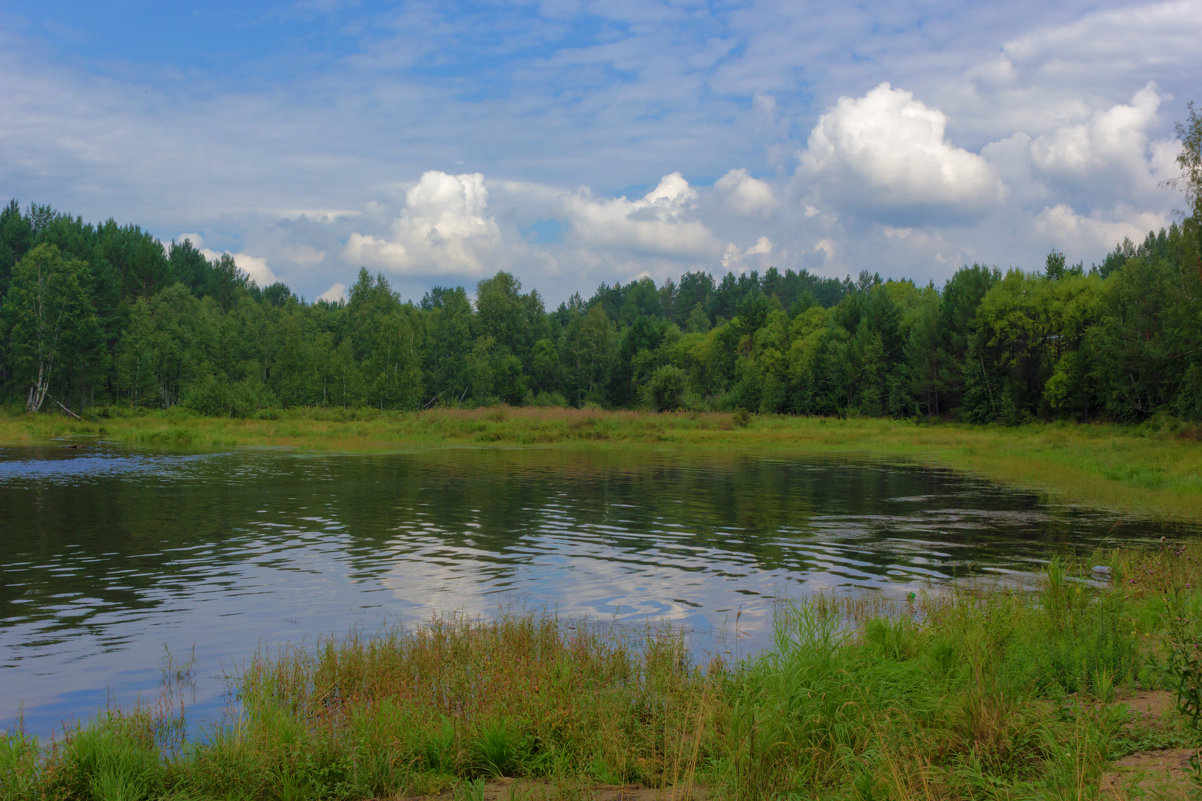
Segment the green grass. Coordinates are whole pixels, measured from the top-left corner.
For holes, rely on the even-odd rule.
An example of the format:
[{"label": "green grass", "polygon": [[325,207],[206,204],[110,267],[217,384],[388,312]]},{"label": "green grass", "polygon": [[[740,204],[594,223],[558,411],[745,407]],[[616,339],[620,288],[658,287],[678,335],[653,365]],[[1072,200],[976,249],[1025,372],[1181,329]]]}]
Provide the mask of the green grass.
[{"label": "green grass", "polygon": [[1173,655],[1194,652],[1202,627],[1179,622],[1202,612],[1202,545],[1108,553],[1114,584],[1097,590],[1055,561],[1041,593],[951,591],[894,603],[821,597],[780,610],[773,648],[746,662],[694,664],[680,633],[667,628],[632,631],[528,614],[485,621],[446,616],[414,630],[396,629],[371,639],[353,635],[255,658],[234,681],[243,712],[234,724],[164,750],[162,732],[176,732],[177,707],[108,713],[50,743],[15,734],[0,738],[0,787],[6,799],[387,799],[441,791],[458,798],[481,798],[487,781],[501,776],[542,783],[540,797],[580,798],[597,784],[638,784],[653,788],[705,787],[712,799],[838,799],[1093,798],[1110,763],[1135,750],[1202,744],[1198,722],[1187,714],[1151,725],[1135,721],[1119,701],[1137,689],[1202,682],[1197,672],[1175,670]]},{"label": "green grass", "polygon": [[101,439],[137,447],[192,450],[272,447],[318,452],[386,452],[443,447],[545,447],[559,445],[598,449],[703,451],[714,456],[765,451],[803,455],[836,455],[944,466],[1010,485],[1033,489],[1061,501],[1163,519],[1202,521],[1202,429],[1165,420],[1134,427],[1058,423],[1005,427],[867,419],[839,419],[697,413],[662,414],[571,409],[502,407],[471,410],[440,409],[409,414],[364,410],[305,410],[263,413],[256,419],[206,418],[176,410],[136,413],[104,408],[85,422],[49,414],[0,416],[0,444],[24,444]]}]

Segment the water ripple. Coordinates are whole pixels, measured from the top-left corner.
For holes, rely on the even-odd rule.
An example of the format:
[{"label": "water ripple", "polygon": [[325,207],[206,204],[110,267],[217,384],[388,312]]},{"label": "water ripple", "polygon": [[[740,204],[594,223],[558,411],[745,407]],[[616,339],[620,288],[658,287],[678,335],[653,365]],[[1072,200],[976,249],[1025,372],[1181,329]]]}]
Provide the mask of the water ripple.
[{"label": "water ripple", "polygon": [[740,647],[749,652],[768,642],[776,603],[818,591],[877,592],[896,597],[926,586],[1000,576],[1027,583],[1050,554],[1125,539],[1183,532],[1093,512],[1044,505],[1031,494],[1010,492],[950,473],[909,467],[746,458],[715,460],[657,457],[637,459],[564,451],[462,451],[386,457],[298,457],[281,454],[162,455],[98,448],[0,449],[0,511],[7,554],[0,566],[0,729],[22,710],[30,732],[48,734],[64,719],[89,716],[109,700],[124,704],[155,698],[165,652],[197,654],[198,700],[192,720],[215,719],[226,701],[220,677],[263,646],[399,620],[415,623],[449,610],[482,616],[513,608],[604,618],[621,625],[668,619],[692,632],[696,649],[723,649],[720,638],[738,618]]}]

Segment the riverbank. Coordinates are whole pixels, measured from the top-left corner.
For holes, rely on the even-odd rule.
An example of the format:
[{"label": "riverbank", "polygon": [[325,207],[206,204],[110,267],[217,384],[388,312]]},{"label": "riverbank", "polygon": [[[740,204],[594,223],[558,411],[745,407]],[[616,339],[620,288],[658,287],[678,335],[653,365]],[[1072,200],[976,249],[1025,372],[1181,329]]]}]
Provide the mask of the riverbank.
[{"label": "riverbank", "polygon": [[136,447],[177,449],[286,448],[319,452],[383,452],[447,446],[551,446],[647,448],[844,456],[944,466],[1002,483],[1046,493],[1057,501],[1164,519],[1202,521],[1202,428],[1173,423],[1127,427],[1103,424],[1078,425],[1062,423],[1006,427],[868,419],[811,418],[710,413],[653,413],[545,408],[499,408],[468,410],[441,409],[412,413],[379,412],[371,410],[301,410],[243,419],[199,417],[177,410],[128,414],[112,411],[81,421],[53,414],[0,416],[0,444],[19,445],[67,441],[81,444],[95,438]]},{"label": "riverbank", "polygon": [[143,709],[110,712],[48,745],[18,735],[0,736],[0,783],[6,799],[383,799],[438,794],[448,799],[618,798],[621,785],[650,788],[642,797],[732,799],[858,799],[1184,797],[1191,779],[1180,763],[1199,742],[1198,720],[1176,712],[1175,686],[1187,697],[1200,690],[1197,659],[1202,547],[1167,545],[1101,555],[1113,582],[1105,589],[1077,580],[1053,561],[1041,592],[947,592],[882,606],[821,597],[780,611],[775,647],[750,662],[693,664],[680,634],[664,628],[634,632],[540,615],[481,621],[452,617],[367,640],[353,635],[255,659],[230,683],[243,708],[235,723],[191,741],[183,736],[189,665],[167,665],[161,702]]}]

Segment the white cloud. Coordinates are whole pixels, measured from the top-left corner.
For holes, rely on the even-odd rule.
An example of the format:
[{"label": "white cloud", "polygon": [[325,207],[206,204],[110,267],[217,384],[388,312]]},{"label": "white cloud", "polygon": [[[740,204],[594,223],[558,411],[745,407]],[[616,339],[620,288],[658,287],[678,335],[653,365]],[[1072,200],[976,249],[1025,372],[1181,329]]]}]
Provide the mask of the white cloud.
[{"label": "white cloud", "polygon": [[773,244],[767,236],[760,236],[755,244],[746,249],[746,255],[770,255],[773,251]]},{"label": "white cloud", "polygon": [[1143,240],[1149,231],[1160,229],[1168,224],[1168,219],[1163,215],[1152,212],[1142,212],[1129,209],[1106,216],[1101,214],[1081,215],[1065,204],[1058,204],[1043,210],[1034,220],[1034,230],[1049,244],[1069,253],[1085,250],[1096,253],[1107,253],[1125,238],[1138,242]]},{"label": "white cloud", "polygon": [[282,208],[275,211],[280,218],[293,219],[304,218],[318,222],[329,223],[361,216],[362,212],[348,209],[304,209]]},{"label": "white cloud", "polygon": [[630,200],[624,196],[606,200],[595,200],[587,190],[566,196],[561,202],[562,213],[569,223],[571,237],[578,245],[605,250],[623,250],[647,255],[697,259],[717,258],[723,248],[710,230],[694,214],[698,195],[678,171],[664,176],[656,187],[641,198]]},{"label": "white cloud", "polygon": [[[963,80],[948,79],[947,63],[941,74],[922,76],[908,74],[903,65],[899,80],[933,98],[955,119],[956,136],[980,143],[1005,139],[1020,131],[1034,137],[1051,135],[1056,129],[1077,124],[1099,111],[1129,98],[1151,82],[1158,86],[1162,103],[1174,98],[1183,103],[1194,91],[1190,79],[1202,70],[1202,3],[1198,0],[1175,0],[1171,2],[1125,3],[1106,9],[1107,3],[1082,5],[1075,12],[1060,4],[1049,5],[1050,14],[1033,13],[1026,22],[1009,30],[999,29],[959,72]],[[1163,136],[1168,120],[1160,119],[1154,127]]]},{"label": "white cloud", "polygon": [[998,88],[1011,85],[1017,77],[1017,72],[1011,59],[1003,53],[999,53],[983,62],[970,68],[965,75],[968,79],[985,84],[991,88]]},{"label": "white cloud", "polygon": [[259,287],[266,287],[278,282],[279,280],[268,266],[266,260],[260,257],[251,256],[244,253],[233,254],[235,262]]},{"label": "white cloud", "polygon": [[[253,256],[243,252],[231,254],[238,268],[243,272],[258,286],[263,288],[279,282],[279,278],[272,272],[264,258]],[[202,235],[195,233],[182,233],[176,239],[177,243],[189,240],[205,259],[212,262],[219,261],[223,254],[203,246],[204,240]]]},{"label": "white cloud", "polygon": [[435,170],[424,172],[418,183],[406,192],[404,209],[393,225],[390,238],[355,233],[350,235],[345,251],[347,259],[361,264],[404,274],[481,276],[500,268],[495,259],[502,246],[501,230],[488,210],[488,194],[483,175],[479,173],[453,175]]},{"label": "white cloud", "polygon": [[728,207],[736,213],[745,216],[768,216],[776,206],[777,201],[772,188],[768,183],[750,176],[746,169],[731,169],[715,183],[715,187],[723,196]]},{"label": "white cloud", "polygon": [[284,257],[304,267],[312,267],[320,264],[325,260],[326,252],[309,245],[303,245],[288,246],[284,247],[281,252]]},{"label": "white cloud", "polygon": [[[96,30],[96,48],[82,55],[40,21],[0,27],[0,183],[22,201],[46,202],[87,219],[137,223],[158,235],[196,229],[239,249],[243,268],[272,267],[306,297],[351,279],[360,262],[387,271],[398,290],[419,298],[430,286],[509,269],[552,300],[646,271],[661,281],[689,268],[717,269],[728,251],[748,266],[769,255],[777,266],[940,278],[964,258],[1000,265],[1041,263],[1049,243],[1031,244],[1038,219],[1094,241],[1058,245],[1075,258],[1101,258],[1118,234],[1181,205],[1178,195],[1157,185],[1176,172],[1171,129],[1202,72],[1202,0],[1069,0],[1059,5],[1020,0],[1004,14],[981,3],[931,8],[871,0],[866,6],[821,6],[765,0],[695,9],[690,3],[554,2],[573,8],[551,15],[546,4],[491,5],[465,17],[451,5],[382,10],[352,3],[336,19],[344,37],[321,55],[254,41],[249,80],[229,85],[222,70],[132,49]],[[677,169],[684,175],[723,177],[694,191],[679,175],[659,192],[616,199],[622,188]],[[289,24],[315,20],[295,41],[318,41],[338,0],[295,0],[310,9]],[[748,253],[762,234],[773,244],[772,254]],[[474,199],[462,179],[487,175]],[[431,165],[464,174],[437,173],[413,186]],[[439,65],[438,73],[404,68],[417,62]]]},{"label": "white cloud", "polygon": [[824,259],[828,261],[835,258],[838,249],[835,243],[829,238],[823,238],[816,243],[810,252],[824,254]]},{"label": "white cloud", "polygon": [[910,254],[930,258],[942,265],[949,265],[951,260],[947,254],[950,250],[954,250],[938,231],[931,231],[908,228],[899,228],[884,226],[882,232],[885,238],[893,248],[905,249]]},{"label": "white cloud", "polygon": [[335,283],[317,297],[317,301],[323,301],[333,303],[339,303],[347,301],[347,289],[345,285],[341,283]]},{"label": "white cloud", "polygon": [[758,267],[766,266],[769,257],[773,254],[774,246],[771,240],[766,236],[760,236],[754,244],[743,249],[732,243],[727,244],[722,256],[722,266],[728,270],[741,271],[752,265]]},{"label": "white cloud", "polygon": [[802,168],[820,196],[848,209],[854,209],[887,221],[911,221],[954,222],[977,217],[996,204],[1003,196],[1003,186],[994,168],[979,155],[951,145],[945,137],[947,119],[941,111],[927,107],[910,93],[883,82],[861,98],[843,97],[819,119],[800,158]]},{"label": "white cloud", "polygon": [[1063,80],[1071,75],[1086,73],[1100,68],[1107,71],[1147,71],[1198,58],[1198,38],[1202,33],[1202,6],[1195,0],[1174,0],[1160,3],[1141,3],[1083,14],[1068,24],[1038,27],[1005,43],[1003,49],[1006,56],[1018,65],[1038,65],[1042,70]]},{"label": "white cloud", "polygon": [[1047,179],[1064,184],[1063,188],[1083,194],[1087,198],[1140,195],[1144,196],[1158,192],[1164,179],[1172,176],[1172,155],[1176,150],[1176,142],[1164,140],[1150,143],[1148,131],[1157,120],[1157,113],[1162,99],[1155,84],[1150,83],[1134,95],[1130,104],[1120,104],[1095,112],[1084,122],[1061,127],[1049,134],[1035,138],[1030,145],[1031,160]]}]

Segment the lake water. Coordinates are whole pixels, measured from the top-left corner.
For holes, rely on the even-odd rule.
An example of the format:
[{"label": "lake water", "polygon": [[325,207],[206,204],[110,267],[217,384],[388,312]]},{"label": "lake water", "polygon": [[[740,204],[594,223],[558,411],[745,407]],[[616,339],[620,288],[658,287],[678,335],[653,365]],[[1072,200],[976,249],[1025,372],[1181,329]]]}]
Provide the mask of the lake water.
[{"label": "lake water", "polygon": [[1098,544],[1185,534],[1182,529],[1045,503],[1039,498],[940,470],[883,464],[730,454],[712,457],[548,449],[462,449],[382,456],[305,456],[274,452],[170,455],[93,448],[0,449],[0,728],[23,727],[44,737],[111,704],[124,706],[157,698],[167,653],[177,664],[195,659],[191,721],[218,721],[226,702],[224,677],[259,649],[396,623],[418,624],[443,611],[486,617],[505,610],[545,611],[627,624],[666,621],[685,628],[696,654],[748,655],[769,642],[775,604],[821,591],[878,593],[898,598],[934,585],[992,575],[1030,582],[1050,556],[1068,551],[1086,554]]}]

